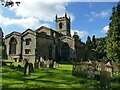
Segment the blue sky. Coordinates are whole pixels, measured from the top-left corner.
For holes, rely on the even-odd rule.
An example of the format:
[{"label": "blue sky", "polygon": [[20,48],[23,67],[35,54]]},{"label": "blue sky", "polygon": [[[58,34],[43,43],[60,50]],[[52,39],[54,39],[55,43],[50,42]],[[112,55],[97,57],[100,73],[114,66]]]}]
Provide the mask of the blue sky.
[{"label": "blue sky", "polygon": [[109,30],[109,26],[108,26],[110,21],[109,18],[111,15],[112,8],[118,3],[114,2],[40,2],[40,0],[36,0],[29,2],[29,0],[21,0],[21,4],[19,7],[15,6],[11,8],[3,7],[4,6],[0,5],[0,27],[2,28],[5,35],[13,31],[23,32],[24,31],[28,28],[30,28],[34,30],[38,28],[43,25],[51,28],[55,29],[55,17],[56,13],[59,17],[64,16],[64,13],[67,12],[68,14],[68,16],[70,16],[72,20],[71,21],[71,32],[73,36],[74,31],[76,31],[80,37],[83,42],[85,42],[88,35],[92,37],[92,35],[95,35],[97,37],[102,37],[106,36],[107,31]]}]

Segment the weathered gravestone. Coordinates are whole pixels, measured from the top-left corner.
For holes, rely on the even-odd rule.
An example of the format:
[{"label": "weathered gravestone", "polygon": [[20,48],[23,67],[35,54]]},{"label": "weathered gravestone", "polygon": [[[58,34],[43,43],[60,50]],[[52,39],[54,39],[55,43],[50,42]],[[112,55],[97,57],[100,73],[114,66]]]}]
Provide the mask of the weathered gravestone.
[{"label": "weathered gravestone", "polygon": [[24,66],[24,75],[27,75],[25,74],[30,75],[30,70],[29,63],[27,61]]},{"label": "weathered gravestone", "polygon": [[45,70],[47,67],[46,61],[42,61],[41,63],[40,61],[40,67]]},{"label": "weathered gravestone", "polygon": [[34,72],[33,65],[32,63],[29,63],[30,72]]},{"label": "weathered gravestone", "polygon": [[101,88],[109,88],[110,86],[110,72],[106,71],[101,71],[100,74],[100,82]]},{"label": "weathered gravestone", "polygon": [[21,69],[21,65],[18,65],[17,68],[18,71],[22,70]]},{"label": "weathered gravestone", "polygon": [[54,63],[53,69],[54,68],[58,68],[59,66],[59,64],[55,62]]},{"label": "weathered gravestone", "polygon": [[109,88],[110,86],[110,78],[112,70],[110,63],[111,62],[107,62],[106,65],[104,61],[100,63],[102,64],[101,65],[100,78],[100,82],[101,88]]},{"label": "weathered gravestone", "polygon": [[34,68],[39,69],[39,62],[34,62]]},{"label": "weathered gravestone", "polygon": [[111,66],[110,62],[107,62],[105,65],[105,71],[111,72],[110,73],[111,77],[112,75],[112,64]]},{"label": "weathered gravestone", "polygon": [[88,66],[87,74],[87,78],[93,79],[94,77],[94,67],[91,65]]},{"label": "weathered gravestone", "polygon": [[49,68],[53,68],[54,64],[54,62],[55,61],[51,60],[50,59]]},{"label": "weathered gravestone", "polygon": [[40,68],[43,68],[44,66],[44,61],[40,61]]}]

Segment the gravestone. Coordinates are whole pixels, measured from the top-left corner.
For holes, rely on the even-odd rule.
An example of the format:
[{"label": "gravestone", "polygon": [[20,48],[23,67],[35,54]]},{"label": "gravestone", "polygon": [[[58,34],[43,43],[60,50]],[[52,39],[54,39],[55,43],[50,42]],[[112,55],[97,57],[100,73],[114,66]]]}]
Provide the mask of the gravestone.
[{"label": "gravestone", "polygon": [[110,73],[111,77],[112,75],[112,64],[111,66],[110,62],[107,62],[105,65],[105,71],[111,72]]},{"label": "gravestone", "polygon": [[42,68],[43,70],[44,66],[44,62],[42,61],[40,61],[40,68]]},{"label": "gravestone", "polygon": [[25,74],[30,75],[30,70],[29,63],[27,61],[24,66],[24,75],[27,75]]},{"label": "gravestone", "polygon": [[49,68],[53,68],[54,64],[53,60],[50,60],[49,67]]},{"label": "gravestone", "polygon": [[101,71],[100,74],[100,82],[101,88],[109,88],[110,86],[110,72],[106,71]]},{"label": "gravestone", "polygon": [[87,74],[87,78],[91,78],[90,79],[94,78],[94,67],[91,65],[88,66]]},{"label": "gravestone", "polygon": [[54,66],[52,67],[57,68],[59,67],[59,64],[58,63],[54,62]]},{"label": "gravestone", "polygon": [[17,68],[18,71],[21,71],[21,65],[18,65]]},{"label": "gravestone", "polygon": [[34,68],[39,69],[39,62],[34,62]]},{"label": "gravestone", "polygon": [[33,65],[34,64],[30,63],[29,62],[30,72],[34,72]]}]

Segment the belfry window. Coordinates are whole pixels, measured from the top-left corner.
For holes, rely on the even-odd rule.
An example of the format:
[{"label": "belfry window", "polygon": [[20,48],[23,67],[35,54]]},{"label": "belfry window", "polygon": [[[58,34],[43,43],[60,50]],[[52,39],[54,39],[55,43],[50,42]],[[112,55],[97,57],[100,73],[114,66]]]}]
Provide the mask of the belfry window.
[{"label": "belfry window", "polygon": [[60,21],[59,25],[59,29],[63,28],[62,27],[62,23]]}]

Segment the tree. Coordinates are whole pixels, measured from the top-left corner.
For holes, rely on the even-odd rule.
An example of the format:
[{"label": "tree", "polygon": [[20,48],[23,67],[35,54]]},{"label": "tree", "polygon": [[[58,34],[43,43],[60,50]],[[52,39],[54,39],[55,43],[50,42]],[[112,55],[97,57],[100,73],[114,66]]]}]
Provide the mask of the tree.
[{"label": "tree", "polygon": [[91,49],[91,39],[89,35],[87,38],[86,45],[88,48],[89,49]]},{"label": "tree", "polygon": [[92,49],[96,49],[96,42],[95,35],[93,35],[92,40]]},{"label": "tree", "polygon": [[106,37],[101,37],[103,38],[96,38],[96,55],[97,59],[103,59],[101,58],[106,57]]},{"label": "tree", "polygon": [[107,34],[107,40],[106,38],[107,43],[106,41],[107,45],[107,55],[108,59],[112,60],[110,61],[115,61],[117,64],[119,62],[120,64],[120,2],[116,5],[118,6],[113,7],[112,12],[112,16],[110,18],[111,21],[109,25],[109,30]]},{"label": "tree", "polygon": [[77,32],[74,32],[73,39],[74,37],[75,41],[81,41],[81,39],[79,37]]}]

